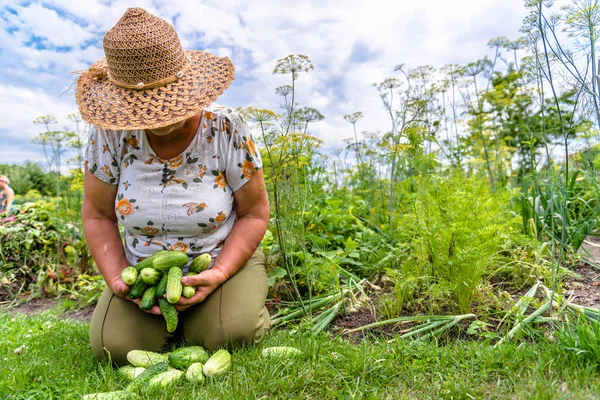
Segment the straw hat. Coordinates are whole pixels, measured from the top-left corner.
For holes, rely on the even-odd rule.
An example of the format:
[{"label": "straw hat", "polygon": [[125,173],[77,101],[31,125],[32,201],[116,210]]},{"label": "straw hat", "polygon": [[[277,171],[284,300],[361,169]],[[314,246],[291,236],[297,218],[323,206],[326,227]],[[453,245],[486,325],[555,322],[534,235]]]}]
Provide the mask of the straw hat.
[{"label": "straw hat", "polygon": [[228,58],[215,56],[207,52],[196,50],[184,51],[177,34],[172,25],[140,8],[129,8],[117,23],[105,35],[103,41],[105,57],[81,73],[77,80],[75,96],[82,118],[90,124],[113,130],[151,129],[170,125],[191,117],[215,100],[224,92],[234,79],[234,66]]}]

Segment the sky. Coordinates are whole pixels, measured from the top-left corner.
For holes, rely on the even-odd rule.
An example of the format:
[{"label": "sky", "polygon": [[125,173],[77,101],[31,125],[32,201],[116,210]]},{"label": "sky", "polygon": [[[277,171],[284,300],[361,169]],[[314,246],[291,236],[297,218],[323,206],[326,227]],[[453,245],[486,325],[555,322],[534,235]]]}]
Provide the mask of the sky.
[{"label": "sky", "polygon": [[344,139],[353,137],[352,126],[342,117],[360,110],[365,117],[357,123],[357,131],[387,131],[389,122],[376,89],[371,85],[395,76],[394,67],[402,63],[412,69],[426,64],[439,69],[449,63],[465,64],[493,54],[488,45],[489,39],[505,36],[512,40],[519,37],[518,31],[527,12],[521,0],[394,0],[298,0],[293,2],[281,0],[69,0],[23,1],[0,0],[0,163],[46,162],[42,147],[30,141],[45,128],[32,122],[39,116],[51,115],[58,121],[51,129],[76,129],[67,116],[77,112],[73,88],[75,77],[71,72],[85,69],[103,56],[102,37],[119,19],[128,7],[141,7],[173,24],[185,49],[205,50],[217,55],[229,57],[236,67],[236,80],[216,102],[222,105],[265,108],[280,112],[281,97],[274,94],[276,87],[292,83],[289,75],[272,75],[277,60],[291,54],[304,54],[312,60],[315,70],[300,76],[297,82],[296,100],[301,107],[315,107],[325,116],[324,120],[309,126],[310,133],[322,139],[324,152],[345,147]]}]

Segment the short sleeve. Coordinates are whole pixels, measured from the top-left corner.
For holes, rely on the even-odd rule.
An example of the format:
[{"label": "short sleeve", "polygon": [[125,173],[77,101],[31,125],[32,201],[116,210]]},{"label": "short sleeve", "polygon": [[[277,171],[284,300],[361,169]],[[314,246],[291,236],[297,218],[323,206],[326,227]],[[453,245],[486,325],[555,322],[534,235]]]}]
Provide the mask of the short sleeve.
[{"label": "short sleeve", "polygon": [[120,170],[118,159],[119,149],[119,144],[118,135],[114,134],[109,134],[105,129],[94,127],[91,132],[86,151],[85,160],[88,166],[89,171],[95,176],[106,183],[113,185],[118,185]]},{"label": "short sleeve", "polygon": [[258,146],[251,133],[250,129],[242,117],[236,112],[231,112],[226,114],[224,122],[225,130],[229,140],[227,151],[226,178],[227,182],[232,191],[234,192],[241,188],[245,183],[251,179],[254,175],[263,165]]}]

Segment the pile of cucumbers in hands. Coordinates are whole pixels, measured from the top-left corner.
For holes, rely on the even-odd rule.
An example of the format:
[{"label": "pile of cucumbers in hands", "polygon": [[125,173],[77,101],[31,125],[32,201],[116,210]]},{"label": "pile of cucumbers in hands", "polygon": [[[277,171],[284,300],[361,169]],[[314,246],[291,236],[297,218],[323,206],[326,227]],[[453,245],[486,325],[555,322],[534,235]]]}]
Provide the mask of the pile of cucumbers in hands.
[{"label": "pile of cucumbers in hands", "polygon": [[[162,250],[143,260],[134,266],[126,267],[121,274],[121,278],[125,284],[130,285],[129,298],[134,299],[141,298],[141,309],[145,311],[149,310],[157,303],[166,322],[168,332],[175,332],[178,322],[177,312],[173,305],[178,302],[181,296],[188,298],[192,297],[197,289],[193,286],[183,286],[181,282],[183,275],[183,268],[188,262],[188,254],[178,251]],[[205,253],[198,256],[190,263],[188,275],[195,275],[207,269],[213,259],[209,253]]]}]

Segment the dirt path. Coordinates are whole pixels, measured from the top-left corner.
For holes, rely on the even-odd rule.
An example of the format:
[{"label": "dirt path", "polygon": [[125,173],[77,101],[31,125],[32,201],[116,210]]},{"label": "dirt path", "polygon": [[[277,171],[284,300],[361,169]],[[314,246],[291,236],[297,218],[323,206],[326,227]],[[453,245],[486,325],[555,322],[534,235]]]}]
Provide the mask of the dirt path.
[{"label": "dirt path", "polygon": [[[90,322],[95,305],[91,305],[80,309],[68,310],[64,310],[61,299],[47,298],[36,298],[27,301],[14,307],[8,308],[6,311],[10,313],[19,313],[29,315],[37,314],[42,312],[49,311],[64,318],[74,319],[83,322]],[[0,309],[0,313],[5,310]]]}]

